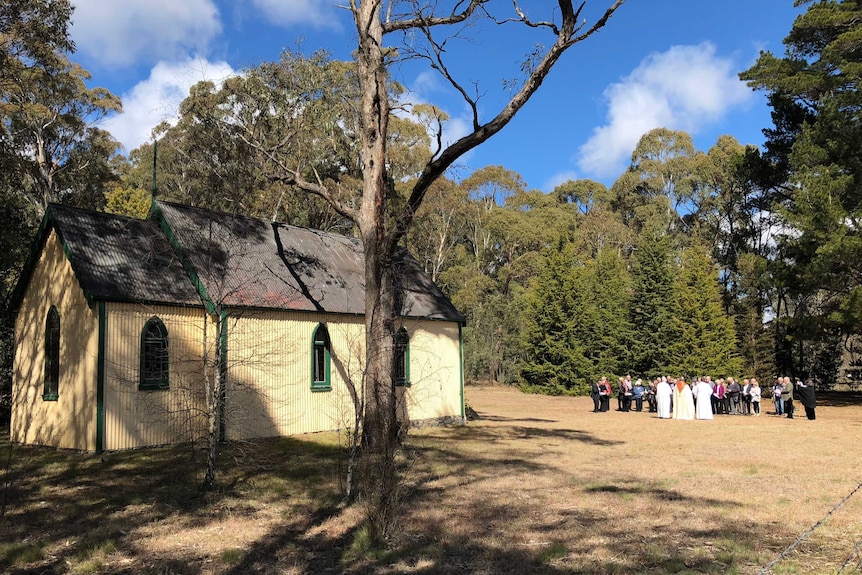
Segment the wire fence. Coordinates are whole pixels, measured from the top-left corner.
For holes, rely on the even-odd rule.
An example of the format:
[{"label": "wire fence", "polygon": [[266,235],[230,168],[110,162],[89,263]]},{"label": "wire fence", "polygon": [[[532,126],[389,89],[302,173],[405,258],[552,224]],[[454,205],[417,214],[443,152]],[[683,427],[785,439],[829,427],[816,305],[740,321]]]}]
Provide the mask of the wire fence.
[{"label": "wire fence", "polygon": [[862,558],[859,553],[862,548],[862,541],[858,541],[853,550],[837,572],[836,575],[844,573],[847,568],[852,566],[855,571],[858,571],[862,566]]},{"label": "wire fence", "polygon": [[[813,525],[802,533],[794,542],[785,549],[774,559],[759,571],[759,575],[767,575],[775,565],[781,561],[812,533],[850,500],[862,487],[862,483],[859,483],[854,489],[831,509],[818,521]],[[854,549],[844,564],[838,572],[838,575],[859,558],[859,552],[862,541],[855,545]]]}]

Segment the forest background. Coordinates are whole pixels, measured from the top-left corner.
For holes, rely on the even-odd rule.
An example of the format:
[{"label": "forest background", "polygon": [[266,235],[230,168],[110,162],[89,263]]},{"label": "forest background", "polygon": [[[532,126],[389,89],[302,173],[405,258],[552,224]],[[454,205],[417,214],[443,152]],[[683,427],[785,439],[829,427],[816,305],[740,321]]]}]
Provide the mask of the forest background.
[{"label": "forest background", "polygon": [[[464,334],[464,369],[468,382],[497,382],[549,394],[584,394],[599,375],[756,376],[765,382],[778,373],[816,378],[825,386],[836,382],[844,355],[852,356],[862,317],[862,261],[858,218],[862,196],[860,97],[857,89],[862,55],[857,48],[862,30],[858,1],[798,1],[807,8],[787,35],[785,55],[766,53],[740,77],[768,94],[775,125],[764,128],[767,141],[762,150],[722,135],[709,150],[697,150],[689,133],[660,128],[645,133],[632,153],[630,165],[610,186],[590,180],[568,181],[549,193],[528,189],[520,175],[504,166],[489,166],[465,175],[453,173],[433,185],[405,240],[408,248],[468,319]],[[0,6],[0,278],[0,298],[7,304],[45,208],[53,202],[145,218],[155,182],[161,199],[349,234],[354,232],[344,218],[283,180],[284,166],[319,157],[322,141],[328,145],[327,162],[308,163],[307,178],[344,183],[361,180],[356,142],[344,123],[357,90],[353,63],[335,60],[324,52],[285,51],[277,62],[262,63],[220,83],[199,82],[181,105],[178,123],[157,126],[158,155],[149,143],[125,155],[100,122],[123,108],[120,99],[106,90],[88,87],[89,73],[73,62],[74,46],[67,33],[72,9],[65,1],[16,0]],[[447,117],[429,104],[406,107],[397,88],[390,145],[393,201],[397,202],[435,146],[428,134]],[[12,311],[5,304],[0,333],[4,408],[7,412],[14,348]]]}]

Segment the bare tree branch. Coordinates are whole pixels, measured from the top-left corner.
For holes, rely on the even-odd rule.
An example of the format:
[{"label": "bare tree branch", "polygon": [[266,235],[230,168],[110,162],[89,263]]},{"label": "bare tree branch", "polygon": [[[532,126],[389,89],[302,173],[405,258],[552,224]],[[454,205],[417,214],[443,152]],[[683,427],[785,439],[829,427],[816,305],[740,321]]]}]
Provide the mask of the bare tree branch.
[{"label": "bare tree branch", "polygon": [[427,28],[456,24],[463,22],[470,18],[476,10],[491,0],[470,0],[469,4],[460,12],[457,11],[464,2],[459,2],[454,8],[451,14],[443,17],[427,16],[423,16],[420,8],[415,11],[416,17],[411,19],[390,20],[388,14],[383,26],[383,33],[385,34],[396,31],[403,30]]},{"label": "bare tree branch", "polygon": [[470,107],[473,118],[473,127],[474,131],[479,128],[478,97],[472,99],[466,91],[452,75],[442,59],[442,53],[445,51],[443,45],[438,44],[434,39],[429,28],[421,28],[424,33],[433,52],[433,58],[427,54],[432,69],[437,71],[459,92]]},{"label": "bare tree branch", "polygon": [[322,181],[315,170],[315,175],[319,183],[310,182],[303,177],[299,171],[286,165],[276,152],[269,147],[263,145],[258,141],[247,138],[241,133],[237,136],[247,145],[261,153],[278,167],[280,171],[277,175],[266,176],[269,181],[296,186],[305,192],[319,197],[327,201],[338,214],[356,223],[358,216],[358,212],[341,202]]},{"label": "bare tree branch", "polygon": [[[503,129],[539,88],[554,65],[566,50],[573,45],[586,39],[603,27],[616,10],[621,7],[625,0],[616,0],[594,24],[580,35],[574,35],[583,29],[584,23],[578,24],[577,19],[583,7],[582,3],[576,12],[570,0],[558,0],[563,18],[556,41],[531,71],[519,90],[496,116],[484,124],[475,123],[473,131],[452,144],[428,162],[414,185],[409,199],[403,211],[398,218],[396,226],[388,238],[391,245],[395,245],[406,232],[430,185],[439,177],[462,155],[483,143]],[[415,25],[425,27],[423,19],[413,20]],[[471,6],[474,10],[476,2],[471,2]]]}]

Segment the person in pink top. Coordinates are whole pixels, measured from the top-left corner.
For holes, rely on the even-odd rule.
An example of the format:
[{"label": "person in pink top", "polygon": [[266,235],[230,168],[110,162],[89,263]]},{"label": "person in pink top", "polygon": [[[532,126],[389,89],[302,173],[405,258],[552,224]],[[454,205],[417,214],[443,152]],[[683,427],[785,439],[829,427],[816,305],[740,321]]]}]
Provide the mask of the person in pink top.
[{"label": "person in pink top", "polygon": [[725,394],[726,390],[723,379],[716,380],[712,395],[712,410],[714,414],[718,414],[725,413],[724,404],[725,406]]}]

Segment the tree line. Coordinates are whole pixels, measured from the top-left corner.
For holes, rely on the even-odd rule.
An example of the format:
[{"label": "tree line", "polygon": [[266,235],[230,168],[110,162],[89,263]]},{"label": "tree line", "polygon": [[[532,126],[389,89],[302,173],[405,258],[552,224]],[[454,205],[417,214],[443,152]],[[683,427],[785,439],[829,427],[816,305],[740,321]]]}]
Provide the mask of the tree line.
[{"label": "tree line", "polygon": [[[449,119],[433,105],[415,105],[389,117],[385,193],[396,234],[466,316],[464,365],[468,381],[495,381],[545,393],[586,393],[597,376],[630,372],[650,377],[664,373],[769,376],[777,372],[834,382],[842,356],[862,326],[862,272],[860,135],[859,54],[853,39],[859,34],[862,10],[855,1],[809,1],[787,37],[783,56],[765,52],[740,78],[768,95],[773,117],[762,151],[722,135],[709,150],[696,150],[690,134],[661,127],[644,134],[632,152],[630,166],[609,186],[589,180],[568,181],[549,193],[528,189],[520,175],[502,166],[487,166],[459,179],[448,172],[426,186],[421,203],[411,195],[436,150],[433,133]],[[45,206],[53,201],[141,217],[147,212],[154,171],[160,198],[344,233],[360,233],[349,213],[358,207],[345,190],[360,187],[365,171],[352,127],[361,93],[356,63],[333,60],[326,52],[285,51],[277,61],[257,65],[222,83],[200,82],[182,103],[177,123],[157,126],[152,141],[124,156],[110,134],[98,128],[98,120],[121,110],[121,100],[104,89],[89,87],[89,74],[70,59],[75,52],[67,29],[72,10],[67,2],[17,0],[0,6],[0,237],[0,295],[7,301]],[[0,336],[4,390],[11,382],[12,322],[7,312]],[[400,103],[402,88],[389,80],[388,99]],[[297,180],[317,185],[327,193],[311,194]],[[410,213],[410,225],[401,227],[394,214]]]}]

